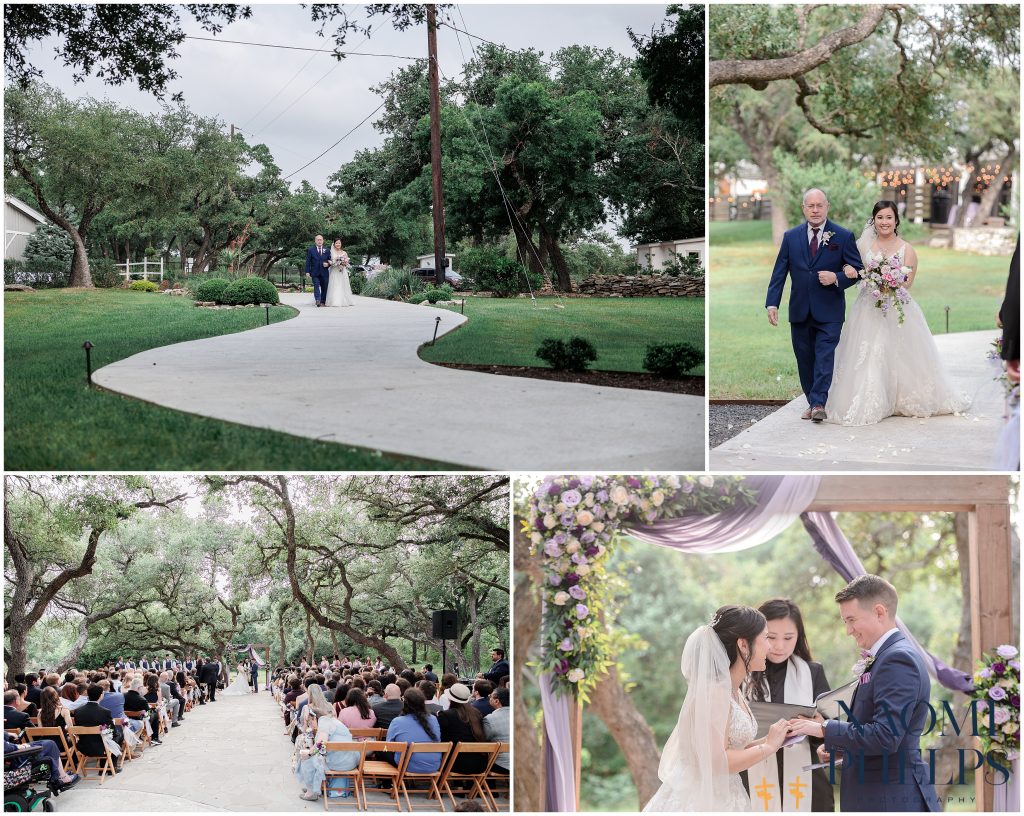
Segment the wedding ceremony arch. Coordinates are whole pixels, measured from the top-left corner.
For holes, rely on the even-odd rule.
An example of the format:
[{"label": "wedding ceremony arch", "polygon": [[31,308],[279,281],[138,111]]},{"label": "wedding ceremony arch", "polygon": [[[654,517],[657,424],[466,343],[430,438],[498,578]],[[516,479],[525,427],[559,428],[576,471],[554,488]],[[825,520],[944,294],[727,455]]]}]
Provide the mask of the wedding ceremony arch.
[{"label": "wedding ceremony arch", "polygon": [[[601,623],[603,563],[622,535],[685,553],[730,552],[759,546],[800,519],[817,553],[847,581],[865,570],[831,514],[835,513],[964,512],[968,517],[968,537],[972,659],[999,644],[1015,644],[1012,616],[1013,572],[1011,568],[1009,485],[1007,477],[860,477],[856,476],[646,477],[589,477],[563,476],[546,478],[529,499],[521,530],[529,542],[530,561],[527,571],[543,596],[542,649],[539,670],[544,724],[543,809],[571,812],[579,807],[583,705],[613,662]],[[968,694],[973,680],[921,649],[930,672],[942,686]],[[1009,784],[994,788],[977,774],[975,804],[980,811],[998,807],[994,795],[1012,795]],[[902,626],[904,633],[916,644],[912,633]],[[1014,772],[1013,781],[1019,791],[1019,776]],[[520,772],[519,785],[528,784]]]}]

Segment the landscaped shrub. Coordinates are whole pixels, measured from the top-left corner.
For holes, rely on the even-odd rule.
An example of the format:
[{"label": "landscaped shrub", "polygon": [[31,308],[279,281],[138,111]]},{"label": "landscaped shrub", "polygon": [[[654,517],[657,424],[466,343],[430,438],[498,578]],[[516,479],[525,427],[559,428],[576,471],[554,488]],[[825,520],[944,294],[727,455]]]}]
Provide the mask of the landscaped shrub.
[{"label": "landscaped shrub", "polygon": [[155,282],[148,280],[135,280],[129,285],[129,289],[133,291],[152,292],[157,291],[159,287]]},{"label": "landscaped shrub", "polygon": [[269,281],[264,278],[256,276],[251,276],[238,279],[232,283],[222,292],[221,301],[226,304],[233,305],[256,304],[276,304],[280,301],[277,288]]},{"label": "landscaped shrub", "polygon": [[49,224],[39,224],[32,235],[28,238],[23,258],[23,264],[17,279],[9,282],[22,283],[36,288],[57,287],[64,287],[68,285],[74,248],[70,237],[64,230]]},{"label": "landscaped shrub", "polygon": [[350,273],[350,285],[353,294],[358,295],[362,293],[367,281],[365,273],[358,271],[354,271]]},{"label": "landscaped shrub", "polygon": [[425,290],[423,294],[428,301],[433,304],[443,300],[451,300],[454,296],[454,291],[450,284],[446,283],[439,287],[432,287]]},{"label": "landscaped shrub", "polygon": [[193,291],[196,300],[204,302],[220,302],[225,290],[231,283],[229,280],[222,278],[211,278],[197,284]]},{"label": "landscaped shrub", "polygon": [[427,301],[427,297],[426,292],[419,292],[414,294],[409,298],[407,302],[414,305],[418,305],[422,303]]},{"label": "landscaped shrub", "polygon": [[597,352],[593,345],[586,339],[578,336],[572,338],[567,342],[560,339],[545,338],[535,355],[546,362],[554,369],[580,372],[586,371],[589,365],[597,359]]},{"label": "landscaped shrub", "polygon": [[363,288],[360,294],[364,296],[396,300],[406,300],[413,294],[424,289],[423,281],[407,269],[395,268],[389,268],[376,274]]},{"label": "landscaped shrub", "polygon": [[117,288],[123,281],[123,280],[115,263],[112,259],[104,257],[89,260],[90,273],[94,285],[99,288]]},{"label": "landscaped shrub", "polygon": [[472,247],[463,251],[459,258],[459,272],[473,281],[473,291],[490,291],[497,297],[514,297],[520,293],[538,289],[544,284],[541,276],[531,273],[518,260],[506,256],[499,247]]},{"label": "landscaped shrub", "polygon": [[685,376],[687,372],[702,365],[704,361],[704,355],[691,345],[683,343],[660,343],[648,345],[643,363],[644,369],[654,374],[671,378],[680,379]]},{"label": "landscaped shrub", "polygon": [[662,266],[661,273],[673,277],[680,277],[703,278],[705,270],[700,261],[699,257],[687,253],[683,255],[679,254],[675,254]]}]

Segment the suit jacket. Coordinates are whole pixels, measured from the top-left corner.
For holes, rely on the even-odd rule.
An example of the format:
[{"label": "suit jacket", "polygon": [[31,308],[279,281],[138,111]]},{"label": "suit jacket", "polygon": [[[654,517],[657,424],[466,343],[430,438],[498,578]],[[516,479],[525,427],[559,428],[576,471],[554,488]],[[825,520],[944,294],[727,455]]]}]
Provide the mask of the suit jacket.
[{"label": "suit jacket", "polygon": [[323,266],[324,261],[330,261],[330,247],[325,244],[321,252],[314,244],[307,249],[305,264],[305,272],[311,276],[327,275],[329,269]]},{"label": "suit jacket", "polygon": [[371,706],[376,715],[376,722],[375,727],[387,729],[393,720],[402,714],[403,704],[402,700],[386,700]]},{"label": "suit jacket", "polygon": [[4,727],[12,729],[30,727],[31,723],[29,716],[25,713],[11,706],[4,705]]},{"label": "suit jacket", "polygon": [[[906,811],[941,810],[934,787],[930,782],[928,766],[922,760],[919,744],[928,714],[930,680],[923,660],[903,634],[897,631],[883,644],[854,694],[850,711],[857,722],[830,720],[824,724],[826,750],[843,753],[843,763],[840,790],[840,809],[872,812],[898,810]],[[908,728],[903,728],[902,722],[910,723]]]},{"label": "suit jacket", "polygon": [[488,672],[484,673],[484,678],[490,681],[497,687],[502,677],[510,675],[509,664],[507,660],[503,658],[494,663]]},{"label": "suit jacket", "polygon": [[[857,283],[859,279],[848,279],[842,272],[842,265],[849,264],[860,270],[863,266],[853,233],[826,219],[819,241],[826,232],[834,233],[825,245],[820,245],[815,258],[811,259],[807,236],[807,223],[803,222],[785,233],[771,277],[766,299],[766,308],[780,305],[787,276],[791,278],[791,289],[787,319],[792,323],[805,321],[811,318],[822,323],[842,323],[845,319],[845,290]],[[819,271],[831,271],[837,274],[838,285],[824,286],[818,280]]]},{"label": "suit jacket", "polygon": [[1001,358],[1005,360],[1020,360],[1020,295],[1019,264],[1020,242],[1019,237],[1011,260],[1010,269],[1006,287],[1004,300],[999,313],[1003,328],[1001,352]]},{"label": "suit jacket", "polygon": [[217,683],[220,675],[220,667],[218,663],[214,661],[209,661],[202,668],[201,673],[198,681],[208,685]]},{"label": "suit jacket", "polygon": [[[108,725],[113,730],[113,720],[111,712],[96,702],[91,701],[73,711],[73,718],[76,726],[97,726]],[[78,747],[81,752],[89,756],[103,756],[105,751],[101,736],[96,735],[86,735],[78,738]]]},{"label": "suit jacket", "polygon": [[41,686],[29,686],[26,691],[25,698],[27,702],[34,703],[39,707],[41,695]]}]

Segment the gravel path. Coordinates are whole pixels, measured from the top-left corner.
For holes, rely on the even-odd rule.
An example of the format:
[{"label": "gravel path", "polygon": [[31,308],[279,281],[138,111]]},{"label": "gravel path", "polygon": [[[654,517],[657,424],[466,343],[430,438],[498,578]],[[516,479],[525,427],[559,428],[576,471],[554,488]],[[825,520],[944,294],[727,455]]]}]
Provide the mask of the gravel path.
[{"label": "gravel path", "polygon": [[751,425],[778,410],[780,406],[751,404],[738,404],[720,405],[710,404],[709,409],[709,442],[710,448],[714,448],[737,435]]}]

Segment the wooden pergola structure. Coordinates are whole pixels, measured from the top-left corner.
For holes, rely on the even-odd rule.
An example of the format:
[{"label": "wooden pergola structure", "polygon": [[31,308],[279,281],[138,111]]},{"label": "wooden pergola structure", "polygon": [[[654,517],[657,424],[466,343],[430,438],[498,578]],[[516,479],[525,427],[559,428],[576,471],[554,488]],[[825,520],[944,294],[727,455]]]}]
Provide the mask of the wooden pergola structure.
[{"label": "wooden pergola structure", "polygon": [[[863,475],[823,476],[814,500],[806,512],[863,512],[886,513],[967,512],[969,524],[969,557],[972,660],[976,661],[986,649],[1004,643],[1017,644],[1012,621],[1012,597],[1015,574],[1011,562],[1010,513],[1010,484],[1008,476],[953,476],[937,475],[891,476],[867,474]],[[581,774],[583,706],[576,706],[572,712],[573,757],[578,810]],[[975,774],[977,811],[993,811],[993,787],[984,785],[983,773]]]}]

